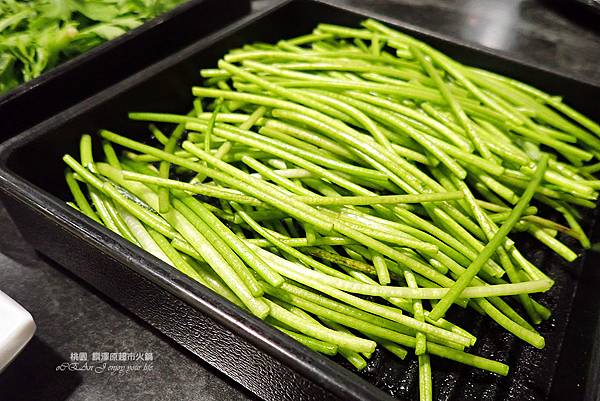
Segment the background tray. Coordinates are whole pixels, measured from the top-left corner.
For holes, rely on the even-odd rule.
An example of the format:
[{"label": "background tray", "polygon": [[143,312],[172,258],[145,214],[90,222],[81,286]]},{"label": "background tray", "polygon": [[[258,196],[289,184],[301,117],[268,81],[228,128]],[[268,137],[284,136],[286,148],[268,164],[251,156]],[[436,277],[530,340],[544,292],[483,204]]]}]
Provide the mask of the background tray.
[{"label": "background tray", "polygon": [[[191,98],[189,88],[198,78],[198,67],[211,65],[229,48],[254,40],[274,40],[299,34],[312,29],[317,22],[330,22],[354,25],[364,16],[316,2],[297,1],[248,19],[184,50],[46,122],[4,145],[0,153],[0,185],[6,193],[5,204],[24,235],[34,246],[257,394],[267,399],[323,399],[327,391],[343,399],[388,399],[382,392],[327,359],[304,349],[172,270],[167,266],[66,207],[60,199],[66,196],[60,157],[64,151],[74,152],[81,132],[93,132],[102,126],[118,131],[141,132],[140,126],[127,121],[125,112],[131,110],[184,111]],[[599,284],[599,274],[588,254],[578,266],[566,266],[557,258],[547,255],[537,246],[528,253],[557,280],[557,286],[542,300],[554,309],[554,318],[539,328],[547,340],[546,350],[539,351],[524,345],[485,320],[470,319],[469,325],[480,338],[474,352],[508,362],[511,366],[511,375],[505,379],[438,359],[434,360],[436,394],[439,399],[565,399],[593,399],[599,364],[590,362],[597,357],[598,343],[594,341],[597,328],[599,299],[593,296]],[[568,102],[597,119],[599,111],[591,109],[600,99],[600,88],[532,66],[521,64],[490,51],[454,42],[402,23],[399,28],[423,39],[463,61],[513,76],[565,97]],[[415,361],[400,362],[378,351],[361,377],[401,399],[416,395]],[[26,163],[37,154],[39,164]],[[168,106],[163,103],[165,96],[172,100]],[[576,286],[580,275],[585,285]],[[593,238],[600,238],[597,228]]]},{"label": "background tray", "polygon": [[250,9],[250,0],[223,1],[219,0],[189,0],[168,12],[153,19],[115,39],[104,43],[44,73],[39,77],[0,95],[0,142],[40,122],[95,93],[127,77],[143,68],[192,43],[248,13]]}]

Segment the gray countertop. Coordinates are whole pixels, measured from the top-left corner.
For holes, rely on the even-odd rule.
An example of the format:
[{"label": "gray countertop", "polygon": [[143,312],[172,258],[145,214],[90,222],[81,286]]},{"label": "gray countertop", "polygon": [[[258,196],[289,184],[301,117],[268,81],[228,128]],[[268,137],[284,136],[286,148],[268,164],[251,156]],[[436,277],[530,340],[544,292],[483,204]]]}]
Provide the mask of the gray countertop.
[{"label": "gray countertop", "polygon": [[[254,399],[244,389],[190,354],[66,271],[40,256],[25,243],[2,207],[0,208],[0,289],[20,303],[32,313],[38,326],[37,333],[26,349],[0,377],[0,400],[20,401],[97,400],[241,400]],[[587,16],[581,20],[571,9],[567,15],[562,8],[549,1],[533,0],[377,0],[369,1],[347,0],[338,2],[373,10],[378,13],[403,20],[449,36],[477,43],[503,51],[519,59],[538,64],[591,81],[600,82],[600,17]],[[85,353],[90,359],[95,352],[151,353],[153,361],[146,363],[146,370],[121,373],[59,370],[62,363],[70,361],[73,353]],[[271,0],[254,1],[254,9],[270,6]]]}]

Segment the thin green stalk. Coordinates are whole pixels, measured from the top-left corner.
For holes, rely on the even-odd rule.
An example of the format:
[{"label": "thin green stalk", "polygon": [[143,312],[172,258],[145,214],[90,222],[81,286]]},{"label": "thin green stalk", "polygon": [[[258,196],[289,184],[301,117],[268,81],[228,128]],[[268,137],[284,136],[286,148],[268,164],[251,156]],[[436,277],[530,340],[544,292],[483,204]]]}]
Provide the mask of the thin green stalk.
[{"label": "thin green stalk", "polygon": [[[250,311],[261,319],[268,315],[268,307],[261,298],[255,298],[250,291],[245,281],[241,279],[237,271],[228,263],[238,257],[231,257],[229,261],[215,248],[214,243],[218,241],[222,252],[232,251],[226,245],[222,246],[219,241],[215,239],[216,235],[210,228],[206,229],[204,222],[175,198],[176,209],[171,208],[167,213],[161,214],[165,219],[201,256],[239,298]],[[111,177],[114,181],[123,186],[139,197],[151,206],[158,207],[158,195],[143,184],[124,180],[118,170],[106,165],[99,165],[99,171]],[[245,264],[236,264],[242,270],[246,270]],[[186,216],[181,213],[179,209],[185,210]],[[205,234],[211,236],[212,241],[206,238]],[[192,219],[195,224],[190,221],[188,217]],[[258,293],[262,288],[257,288]],[[195,227],[200,226],[201,230]],[[251,275],[251,280],[255,279]]]},{"label": "thin green stalk", "polygon": [[156,257],[169,264],[173,264],[169,258],[155,241],[144,226],[135,216],[130,213],[123,207],[117,206],[118,213],[125,222],[142,249],[150,253]]},{"label": "thin green stalk", "polygon": [[[215,249],[235,271],[240,278],[246,285],[254,297],[261,296],[263,292],[261,286],[241,259],[230,247],[228,243],[224,240],[215,232],[218,227],[212,227],[199,217],[194,210],[190,209],[186,203],[185,203],[178,198],[173,200],[173,205],[179,213],[185,217],[211,244]],[[200,209],[198,206],[196,209]]]},{"label": "thin green stalk", "polygon": [[418,356],[419,370],[419,389],[420,401],[431,401],[433,398],[433,387],[432,383],[431,370],[430,359],[428,354],[423,354]]},{"label": "thin green stalk", "polygon": [[[240,180],[228,175],[206,167],[199,164],[167,153],[152,147],[106,131],[102,131],[101,135],[107,139],[119,144],[146,152],[152,154],[196,172],[206,173],[215,179],[258,198],[287,212],[292,216],[308,222],[316,226],[321,230],[325,232],[331,231],[333,224],[314,217],[316,211],[311,208],[307,210],[307,206],[294,201],[269,187],[268,192],[260,190],[262,183],[258,180],[246,174],[244,181]],[[192,146],[189,147],[199,154],[215,163],[222,163],[221,161],[205,153],[200,149]],[[236,169],[236,174],[243,173]],[[226,164],[218,164],[223,167]]]},{"label": "thin green stalk", "polygon": [[417,47],[412,46],[411,51],[415,57],[428,74],[434,81],[458,121],[479,153],[486,159],[491,159],[491,154],[487,146],[481,139],[475,129],[472,122],[467,116],[457,101],[456,101],[437,71],[430,61],[426,59]]},{"label": "thin green stalk", "polygon": [[268,283],[276,287],[280,286],[283,282],[283,278],[266,264],[254,251],[252,251],[246,243],[236,235],[224,224],[209,211],[203,204],[192,197],[188,196],[179,196],[177,193],[176,195],[182,202],[199,216],[232,250],[264,279]]},{"label": "thin green stalk", "polygon": [[376,346],[375,342],[357,337],[352,335],[325,328],[321,326],[300,318],[270,300],[264,299],[270,309],[270,316],[293,328],[319,340],[327,342],[357,352],[373,352]]},{"label": "thin green stalk", "polygon": [[99,191],[92,186],[88,185],[88,191],[93,204],[96,211],[101,220],[106,227],[115,233],[120,234],[120,231],[113,217],[110,213],[106,204],[109,202]]},{"label": "thin green stalk", "polygon": [[[352,365],[359,371],[363,370],[367,365],[366,361],[362,357],[359,353],[345,349],[342,347],[338,349],[339,354],[341,355]],[[346,328],[344,326],[332,321],[321,318],[324,325],[334,330],[348,334],[352,333]],[[365,354],[370,355],[373,353],[362,353]]]},{"label": "thin green stalk", "polygon": [[440,301],[430,313],[430,317],[434,319],[441,318],[452,304],[456,298],[460,297],[462,293],[479,271],[486,261],[495,252],[499,245],[503,243],[507,234],[509,233],[520,218],[523,211],[528,205],[542,179],[545,172],[548,160],[548,156],[543,156],[538,163],[534,176],[521,197],[512,211],[510,216],[498,230],[494,235],[478,256],[469,266],[453,285],[448,293]]},{"label": "thin green stalk", "polygon": [[314,351],[327,355],[332,356],[337,354],[339,350],[337,346],[324,341],[318,340],[313,338],[284,328],[279,325],[271,323],[271,326],[282,332],[301,344]]},{"label": "thin green stalk", "polygon": [[527,227],[527,231],[533,235],[537,239],[543,243],[551,249],[557,254],[569,262],[573,262],[579,256],[574,252],[571,249],[555,238],[551,236],[542,229],[536,227],[528,223]]},{"label": "thin green stalk", "polygon": [[[426,323],[420,322],[415,319],[403,315],[400,310],[393,308],[383,306],[351,295],[337,289],[329,285],[333,283],[339,283],[343,281],[347,281],[346,290],[370,287],[384,290],[392,287],[371,286],[340,279],[332,278],[323,274],[300,266],[271,254],[267,255],[264,250],[259,248],[259,255],[264,256],[273,264],[273,268],[280,272],[280,274],[334,297],[359,308],[395,321],[413,329],[444,338],[452,342],[466,346],[470,346],[470,339],[461,336]],[[394,297],[392,296],[398,296],[402,297],[404,296],[382,291],[370,295]]]},{"label": "thin green stalk", "polygon": [[68,155],[64,155],[63,160],[67,164],[92,186],[108,196],[116,203],[125,208],[137,218],[169,238],[173,238],[177,234],[168,223],[163,220],[160,216],[149,210],[148,206],[143,206],[131,200],[124,195],[110,182],[104,182],[97,177],[78,163]]},{"label": "thin green stalk", "polygon": [[[416,341],[415,354],[420,356],[426,353],[426,336],[421,332],[416,332]],[[423,306],[420,300],[416,299],[417,300],[413,300],[413,310],[415,318],[423,323],[425,320]],[[418,289],[417,283],[413,273],[409,271],[405,271],[404,274],[405,279],[408,286],[413,289]]]},{"label": "thin green stalk", "polygon": [[92,172],[95,172],[93,156],[92,139],[90,135],[84,134],[80,139],[80,157],[82,166],[88,169]]},{"label": "thin green stalk", "polygon": [[[352,327],[365,334],[390,341],[407,347],[414,348],[417,340],[413,337],[392,329],[357,318],[362,311],[353,308],[352,312],[345,314],[309,301],[302,301],[303,298],[296,296],[291,296],[287,297],[283,295],[284,299],[310,312],[349,327]],[[438,344],[432,341],[427,341],[427,351],[433,355],[435,355],[506,376],[508,373],[508,366],[502,363],[483,358]],[[317,299],[327,302],[323,297]]]},{"label": "thin green stalk", "polygon": [[[164,145],[164,151],[169,153],[173,153],[177,144],[184,132],[184,126],[180,123],[175,129],[171,135],[166,145]],[[167,188],[159,188],[159,212],[164,213],[168,212],[170,207],[169,192]],[[168,179],[170,174],[170,163],[165,161],[161,161],[159,168],[159,177],[162,178]]]},{"label": "thin green stalk", "polygon": [[116,207],[110,199],[106,199],[105,204],[107,211],[115,223],[119,230],[119,234],[126,239],[136,245],[140,245],[137,241],[133,236],[131,232],[119,214]]},{"label": "thin green stalk", "polygon": [[453,192],[427,193],[423,194],[395,195],[363,196],[349,196],[329,197],[307,196],[297,196],[296,199],[310,205],[361,205],[384,204],[394,204],[436,202],[462,199],[464,195],[458,190]]},{"label": "thin green stalk", "polygon": [[237,202],[242,204],[246,204],[254,206],[264,206],[263,203],[255,198],[247,196],[241,193],[224,188],[220,188],[199,183],[191,184],[185,182],[157,177],[123,170],[122,174],[124,179],[155,185],[160,187],[164,187],[181,190],[205,196]]},{"label": "thin green stalk", "polygon": [[92,219],[101,224],[101,220],[92,208],[89,203],[82,191],[73,174],[72,170],[65,170],[65,176],[66,182],[80,211]]},{"label": "thin green stalk", "polygon": [[380,284],[384,286],[390,284],[390,276],[388,268],[385,261],[385,258],[382,256],[378,254],[373,257],[373,264],[375,268],[378,279]]},{"label": "thin green stalk", "polygon": [[121,167],[119,159],[112,145],[109,141],[102,141],[102,146],[105,156],[107,162],[112,166],[120,169]]}]

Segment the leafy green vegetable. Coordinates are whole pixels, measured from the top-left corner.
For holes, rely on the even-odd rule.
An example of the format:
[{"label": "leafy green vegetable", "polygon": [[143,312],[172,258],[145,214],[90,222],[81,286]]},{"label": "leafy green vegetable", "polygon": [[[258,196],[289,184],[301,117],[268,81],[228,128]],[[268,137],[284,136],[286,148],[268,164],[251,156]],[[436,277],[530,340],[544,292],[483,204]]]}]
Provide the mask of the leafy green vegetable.
[{"label": "leafy green vegetable", "polygon": [[35,0],[31,1],[1,0],[0,5],[0,94],[40,75],[45,71],[106,41],[111,40],[176,6],[184,0]]}]

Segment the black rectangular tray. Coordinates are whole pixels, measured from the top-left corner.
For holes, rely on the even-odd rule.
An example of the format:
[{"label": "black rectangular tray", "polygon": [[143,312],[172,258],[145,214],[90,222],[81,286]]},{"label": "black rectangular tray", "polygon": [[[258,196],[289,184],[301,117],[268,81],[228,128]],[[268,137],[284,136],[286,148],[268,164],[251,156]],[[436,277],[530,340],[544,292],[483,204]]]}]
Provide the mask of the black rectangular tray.
[{"label": "black rectangular tray", "polygon": [[[328,359],[301,346],[155,258],[65,205],[64,200],[70,197],[63,179],[64,166],[60,158],[66,151],[76,155],[79,135],[105,128],[140,138],[147,132],[145,125],[127,120],[127,111],[186,112],[192,99],[190,87],[200,81],[198,69],[211,66],[229,49],[254,41],[272,41],[309,32],[319,21],[355,26],[367,16],[352,9],[333,6],[324,2],[296,0],[252,16],[182,50],[23,133],[0,146],[0,187],[3,202],[24,236],[33,246],[142,318],[207,362],[266,400],[372,400],[417,399],[417,365],[413,357],[402,362],[381,350],[377,350],[365,371],[357,374],[342,361]],[[596,255],[590,252],[569,266],[537,244],[525,240],[525,254],[557,281],[555,287],[539,299],[553,310],[553,317],[538,327],[547,342],[545,350],[536,350],[506,333],[492,322],[469,313],[451,316],[479,337],[473,353],[508,363],[512,367],[509,376],[505,378],[437,358],[433,359],[435,398],[439,400],[597,400],[600,380],[599,298],[600,272]],[[600,87],[535,66],[521,63],[489,50],[459,42],[380,15],[371,15],[429,43],[459,60],[517,78],[555,94],[561,94],[567,102],[596,120],[600,120]],[[597,216],[590,213],[587,223],[594,241],[600,240],[600,225],[593,224]]]},{"label": "black rectangular tray", "polygon": [[151,64],[219,29],[248,13],[250,9],[250,0],[189,0],[164,14],[146,22],[121,36],[96,47],[85,53],[65,62],[36,78],[0,95],[0,142],[58,113],[97,92],[125,78]]}]

